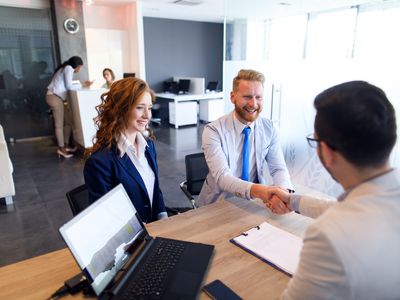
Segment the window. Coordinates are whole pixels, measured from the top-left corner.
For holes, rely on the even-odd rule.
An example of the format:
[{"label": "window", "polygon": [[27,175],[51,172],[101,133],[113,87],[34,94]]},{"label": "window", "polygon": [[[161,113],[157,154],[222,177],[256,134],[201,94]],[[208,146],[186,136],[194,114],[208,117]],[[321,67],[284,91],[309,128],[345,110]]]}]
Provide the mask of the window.
[{"label": "window", "polygon": [[308,25],[307,40],[305,57],[308,59],[345,58],[352,58],[354,35],[357,17],[357,11],[356,7],[351,9],[342,10],[333,12],[314,14],[310,14]]},{"label": "window", "polygon": [[267,58],[270,60],[281,59],[299,59],[303,58],[304,46],[307,27],[307,15],[296,16],[274,19],[270,20],[268,25],[269,29],[268,48]]}]

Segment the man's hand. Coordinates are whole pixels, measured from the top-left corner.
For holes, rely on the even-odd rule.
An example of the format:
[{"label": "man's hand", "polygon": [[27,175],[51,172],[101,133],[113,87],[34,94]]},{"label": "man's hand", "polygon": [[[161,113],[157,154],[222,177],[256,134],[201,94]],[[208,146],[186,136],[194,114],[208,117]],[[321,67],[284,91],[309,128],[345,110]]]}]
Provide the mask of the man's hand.
[{"label": "man's hand", "polygon": [[285,189],[279,187],[271,186],[267,186],[259,184],[253,184],[251,188],[251,196],[253,197],[262,199],[268,209],[269,208],[274,214],[283,214],[293,211],[289,208],[290,206],[290,196],[289,192]]}]

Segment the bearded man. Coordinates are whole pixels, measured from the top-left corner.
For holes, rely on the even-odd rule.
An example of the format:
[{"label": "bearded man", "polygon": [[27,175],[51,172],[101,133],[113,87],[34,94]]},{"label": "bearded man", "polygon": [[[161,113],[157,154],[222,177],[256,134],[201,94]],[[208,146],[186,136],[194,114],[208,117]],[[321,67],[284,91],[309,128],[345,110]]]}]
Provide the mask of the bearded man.
[{"label": "bearded man", "polygon": [[233,196],[249,199],[256,198],[264,198],[267,193],[267,171],[272,178],[272,184],[290,190],[292,186],[279,141],[277,129],[271,120],[259,116],[263,108],[263,95],[265,78],[263,74],[254,70],[241,70],[233,80],[233,89],[230,96],[231,101],[234,105],[234,111],[207,125],[204,129],[202,137],[202,146],[209,170],[207,177],[204,183],[197,202],[199,206],[210,204],[221,198],[227,199]]}]

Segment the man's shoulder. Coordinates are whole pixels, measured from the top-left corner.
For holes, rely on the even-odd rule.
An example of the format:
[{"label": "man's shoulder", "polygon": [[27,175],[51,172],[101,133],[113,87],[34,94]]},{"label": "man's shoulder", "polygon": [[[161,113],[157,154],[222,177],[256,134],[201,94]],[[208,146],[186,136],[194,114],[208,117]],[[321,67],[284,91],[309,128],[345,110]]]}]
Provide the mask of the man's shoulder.
[{"label": "man's shoulder", "polygon": [[274,122],[269,119],[265,117],[261,116],[257,118],[255,122],[256,125],[260,125],[264,127],[273,128],[274,126]]},{"label": "man's shoulder", "polygon": [[219,130],[223,129],[224,130],[233,127],[233,119],[232,112],[222,116],[215,120],[209,123],[205,126],[205,129]]}]

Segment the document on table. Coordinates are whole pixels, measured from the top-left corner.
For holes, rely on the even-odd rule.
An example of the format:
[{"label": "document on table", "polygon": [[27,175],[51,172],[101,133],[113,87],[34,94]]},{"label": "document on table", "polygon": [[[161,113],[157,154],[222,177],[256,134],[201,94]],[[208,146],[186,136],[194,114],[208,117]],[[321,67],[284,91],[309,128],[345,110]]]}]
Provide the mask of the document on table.
[{"label": "document on table", "polygon": [[297,268],[300,256],[300,253],[303,243],[301,238],[268,223],[265,222],[260,225],[253,228],[232,239],[231,242],[268,263],[289,275],[293,275]]}]

